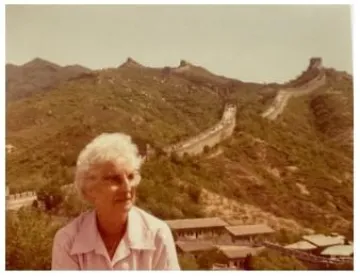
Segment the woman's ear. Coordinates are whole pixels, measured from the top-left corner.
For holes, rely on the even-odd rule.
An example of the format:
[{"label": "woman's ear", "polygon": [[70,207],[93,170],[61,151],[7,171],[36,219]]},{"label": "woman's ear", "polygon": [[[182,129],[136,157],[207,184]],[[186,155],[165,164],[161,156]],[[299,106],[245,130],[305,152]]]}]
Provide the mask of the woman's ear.
[{"label": "woman's ear", "polygon": [[90,187],[86,189],[83,192],[83,196],[87,202],[94,203],[96,195],[95,191],[93,187]]},{"label": "woman's ear", "polygon": [[138,186],[141,181],[141,175],[140,174],[136,174],[134,180],[133,179],[134,186]]},{"label": "woman's ear", "polygon": [[93,204],[96,196],[96,191],[98,180],[98,175],[94,168],[92,168],[92,172],[87,172],[85,176],[85,180],[86,184],[83,188],[82,192],[84,197],[86,200],[87,201]]}]

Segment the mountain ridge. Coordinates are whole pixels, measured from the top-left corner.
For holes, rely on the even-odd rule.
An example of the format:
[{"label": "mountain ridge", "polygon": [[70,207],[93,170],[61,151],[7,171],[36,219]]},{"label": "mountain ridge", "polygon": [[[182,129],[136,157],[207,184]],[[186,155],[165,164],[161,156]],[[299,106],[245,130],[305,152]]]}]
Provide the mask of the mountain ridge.
[{"label": "mountain ridge", "polygon": [[6,64],[6,100],[10,101],[28,97],[35,93],[44,91],[55,87],[61,83],[65,82],[82,74],[90,72],[92,70],[79,65],[73,65],[61,66],[40,58],[36,58],[22,65]]},{"label": "mountain ridge", "polygon": [[[295,220],[302,226],[314,228],[343,229],[352,222],[352,152],[329,140],[333,136],[328,130],[339,130],[339,141],[343,133],[347,138],[352,126],[352,112],[350,104],[324,99],[330,89],[336,87],[348,101],[352,95],[352,81],[326,69],[327,83],[312,93],[290,100],[281,115],[274,123],[264,119],[260,115],[276,97],[275,92],[285,84],[228,83],[224,84],[211,74],[191,69],[185,74],[169,70],[127,66],[120,68],[112,68],[86,73],[83,77],[70,80],[42,93],[7,103],[7,127],[6,142],[16,147],[15,151],[7,156],[7,182],[14,191],[26,188],[36,189],[46,182],[46,172],[51,171],[52,175],[65,174],[68,179],[59,178],[59,182],[69,183],[78,152],[90,139],[102,132],[125,132],[155,148],[155,159],[148,162],[144,170],[144,185],[140,190],[140,204],[162,218],[191,216],[189,208],[198,205],[182,192],[183,188],[177,183],[177,179],[191,186],[195,184],[211,192],[241,204],[251,205],[279,217]],[[220,153],[207,159],[207,152],[192,158],[163,158],[160,151],[163,147],[194,136],[216,124],[221,117],[225,103],[232,103],[237,106],[236,124],[233,136],[211,149],[209,154]],[[170,191],[181,196],[187,207],[175,207],[159,204]],[[346,130],[341,131],[340,121],[334,121],[332,125],[322,121],[327,115],[338,111],[349,120]],[[307,190],[309,194],[302,194],[300,188]],[[181,66],[189,66],[188,61]],[[291,172],[290,167],[298,169]],[[251,220],[256,221],[257,214]],[[151,190],[158,191],[152,195]]]}]

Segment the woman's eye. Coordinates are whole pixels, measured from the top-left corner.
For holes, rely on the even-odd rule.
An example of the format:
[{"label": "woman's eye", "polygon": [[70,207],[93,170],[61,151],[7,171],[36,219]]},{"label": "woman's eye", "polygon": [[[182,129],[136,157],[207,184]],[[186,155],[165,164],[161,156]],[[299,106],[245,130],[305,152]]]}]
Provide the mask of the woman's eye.
[{"label": "woman's eye", "polygon": [[134,175],[135,174],[131,173],[128,175],[128,180],[130,180],[134,179]]},{"label": "woman's eye", "polygon": [[88,178],[88,180],[92,181],[96,180],[96,176],[90,175],[86,177]]}]

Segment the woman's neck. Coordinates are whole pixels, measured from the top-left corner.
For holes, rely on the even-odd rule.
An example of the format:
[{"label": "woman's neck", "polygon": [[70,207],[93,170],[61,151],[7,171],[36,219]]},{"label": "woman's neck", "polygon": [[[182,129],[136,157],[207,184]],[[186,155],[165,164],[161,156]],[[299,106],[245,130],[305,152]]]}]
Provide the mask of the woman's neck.
[{"label": "woman's neck", "polygon": [[111,217],[105,214],[101,214],[98,212],[96,212],[97,224],[97,226],[101,235],[105,237],[120,236],[118,235],[123,236],[125,232],[127,224],[127,218],[128,218],[127,214],[122,215],[114,217]]},{"label": "woman's neck", "polygon": [[96,211],[97,227],[99,231],[101,237],[106,248],[108,254],[111,260],[112,260],[115,254],[117,246],[123,238],[126,232],[127,222],[127,218],[128,218],[127,214],[120,216],[115,216],[111,217],[107,214],[103,215]]}]

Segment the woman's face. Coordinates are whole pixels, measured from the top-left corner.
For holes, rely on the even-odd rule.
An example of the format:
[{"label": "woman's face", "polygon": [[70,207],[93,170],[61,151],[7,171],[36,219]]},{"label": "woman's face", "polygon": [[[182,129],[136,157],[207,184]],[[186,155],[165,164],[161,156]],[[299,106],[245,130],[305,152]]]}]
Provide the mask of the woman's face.
[{"label": "woman's face", "polygon": [[131,168],[125,164],[110,162],[105,162],[103,163],[94,165],[90,169],[90,177],[88,182],[91,182],[89,190],[87,191],[87,195],[97,210],[104,213],[109,214],[116,213],[114,214],[127,213],[130,209],[135,199],[135,192],[134,181],[139,178],[139,174]]}]

